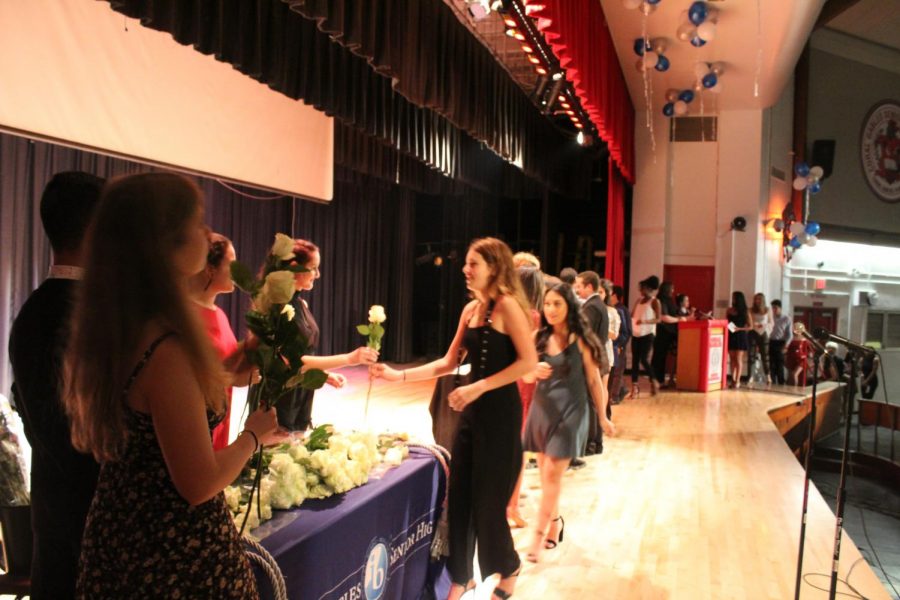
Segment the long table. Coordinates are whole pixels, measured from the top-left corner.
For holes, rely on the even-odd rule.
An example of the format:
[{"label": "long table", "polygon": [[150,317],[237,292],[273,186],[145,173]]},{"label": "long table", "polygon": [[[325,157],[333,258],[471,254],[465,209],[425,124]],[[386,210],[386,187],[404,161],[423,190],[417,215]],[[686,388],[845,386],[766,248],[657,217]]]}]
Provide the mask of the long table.
[{"label": "long table", "polygon": [[[445,588],[447,580],[443,564],[430,561],[430,546],[436,530],[446,483],[443,469],[431,454],[421,449],[412,448],[408,459],[382,476],[344,494],[321,500],[307,500],[298,509],[276,512],[274,518],[252,532],[276,560],[285,578],[288,595],[292,600],[409,600],[434,598],[436,587]],[[257,568],[257,580],[262,598],[273,598],[272,589],[265,574]],[[447,592],[442,588],[437,595]]]}]

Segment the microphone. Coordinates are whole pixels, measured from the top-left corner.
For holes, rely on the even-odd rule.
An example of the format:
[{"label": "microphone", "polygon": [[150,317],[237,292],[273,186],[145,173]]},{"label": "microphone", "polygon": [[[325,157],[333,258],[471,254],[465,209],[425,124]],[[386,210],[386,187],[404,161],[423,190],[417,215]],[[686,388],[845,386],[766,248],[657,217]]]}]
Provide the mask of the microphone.
[{"label": "microphone", "polygon": [[810,334],[806,329],[803,323],[799,322],[795,322],[793,326],[793,331],[794,335],[803,337],[810,345],[813,349],[815,353],[820,355],[825,353],[826,351],[824,347],[817,338]]},{"label": "microphone", "polygon": [[835,342],[844,346],[849,350],[858,353],[866,355],[871,355],[877,353],[874,349],[850,340],[846,338],[830,332],[823,327],[817,327],[813,329],[813,335],[820,340],[826,340]]}]

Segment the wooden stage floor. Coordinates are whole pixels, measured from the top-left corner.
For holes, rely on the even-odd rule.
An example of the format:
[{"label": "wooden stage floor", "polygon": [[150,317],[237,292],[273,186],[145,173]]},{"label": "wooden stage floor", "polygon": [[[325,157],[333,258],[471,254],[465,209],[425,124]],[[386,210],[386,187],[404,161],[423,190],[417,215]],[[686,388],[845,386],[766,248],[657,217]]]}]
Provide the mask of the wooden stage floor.
[{"label": "wooden stage floor", "polygon": [[[537,566],[526,562],[514,596],[517,600],[574,599],[792,599],[794,590],[804,472],[767,415],[768,410],[799,400],[786,394],[742,389],[705,394],[669,392],[627,401],[613,409],[619,436],[606,440],[604,455],[587,458],[587,468],[565,474],[561,510],[567,523],[565,541],[556,549],[545,552]],[[367,425],[374,430],[406,431],[420,439],[432,441],[428,408],[434,382],[399,384],[377,381],[373,387]],[[800,596],[805,599],[826,598],[829,583],[835,519],[819,492],[811,486],[804,571],[808,575]],[[345,369],[349,382],[344,389],[318,392],[313,415],[314,423],[330,422],[342,428],[362,428],[367,381],[364,369]],[[890,597],[846,533],[843,537],[839,576],[857,589],[866,599],[886,599]],[[537,471],[526,471],[522,512],[527,520],[534,517],[539,497]],[[513,530],[518,550],[524,555],[531,534],[529,529]],[[845,584],[839,584],[840,598],[857,597]]]}]

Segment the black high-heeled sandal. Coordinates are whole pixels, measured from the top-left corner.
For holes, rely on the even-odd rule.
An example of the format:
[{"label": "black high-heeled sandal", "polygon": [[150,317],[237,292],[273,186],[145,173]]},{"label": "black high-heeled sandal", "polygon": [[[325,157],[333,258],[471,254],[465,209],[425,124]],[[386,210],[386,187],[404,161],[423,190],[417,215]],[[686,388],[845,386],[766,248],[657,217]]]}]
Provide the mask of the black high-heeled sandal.
[{"label": "black high-heeled sandal", "polygon": [[[491,595],[495,596],[501,600],[509,600],[512,596],[514,592],[508,592],[496,586]],[[515,572],[502,579],[509,579],[518,577],[522,568],[521,563]]]},{"label": "black high-heeled sandal", "polygon": [[557,547],[559,543],[563,542],[564,536],[564,529],[565,523],[563,518],[564,517],[560,516],[552,520],[553,522],[560,521],[561,525],[560,527],[559,534],[556,540],[548,538],[545,539],[544,548],[549,550]]}]

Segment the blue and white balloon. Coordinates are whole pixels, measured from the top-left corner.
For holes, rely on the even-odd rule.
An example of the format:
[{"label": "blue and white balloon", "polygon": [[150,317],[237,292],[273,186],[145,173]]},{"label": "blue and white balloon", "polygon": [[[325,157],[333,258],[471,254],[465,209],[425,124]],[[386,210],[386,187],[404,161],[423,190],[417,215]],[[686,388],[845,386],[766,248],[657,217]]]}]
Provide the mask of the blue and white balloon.
[{"label": "blue and white balloon", "polygon": [[669,117],[673,116],[674,112],[674,103],[672,102],[668,102],[663,106],[662,110],[663,114],[667,117]]},{"label": "blue and white balloon", "polygon": [[688,11],[688,15],[689,19],[695,26],[699,25],[705,21],[708,15],[708,8],[705,2],[701,0],[698,0],[692,3]]},{"label": "blue and white balloon", "polygon": [[658,55],[658,60],[655,68],[657,71],[664,72],[668,70],[670,66],[670,62],[663,54]]},{"label": "blue and white balloon", "polygon": [[796,164],[794,170],[795,174],[800,177],[806,177],[810,174],[810,169],[806,162],[800,162]]},{"label": "blue and white balloon", "polygon": [[811,221],[806,224],[805,229],[805,233],[811,236],[815,236],[819,234],[821,229],[820,225],[816,222]]},{"label": "blue and white balloon", "polygon": [[690,103],[694,98],[694,93],[691,89],[686,89],[681,91],[678,95],[678,99],[686,103]]},{"label": "blue and white balloon", "polygon": [[718,82],[718,78],[715,73],[710,72],[703,76],[702,81],[704,88],[709,89],[715,87]]},{"label": "blue and white balloon", "polygon": [[691,45],[695,46],[696,47],[700,47],[704,46],[707,42],[699,37],[695,35],[690,41]]}]

